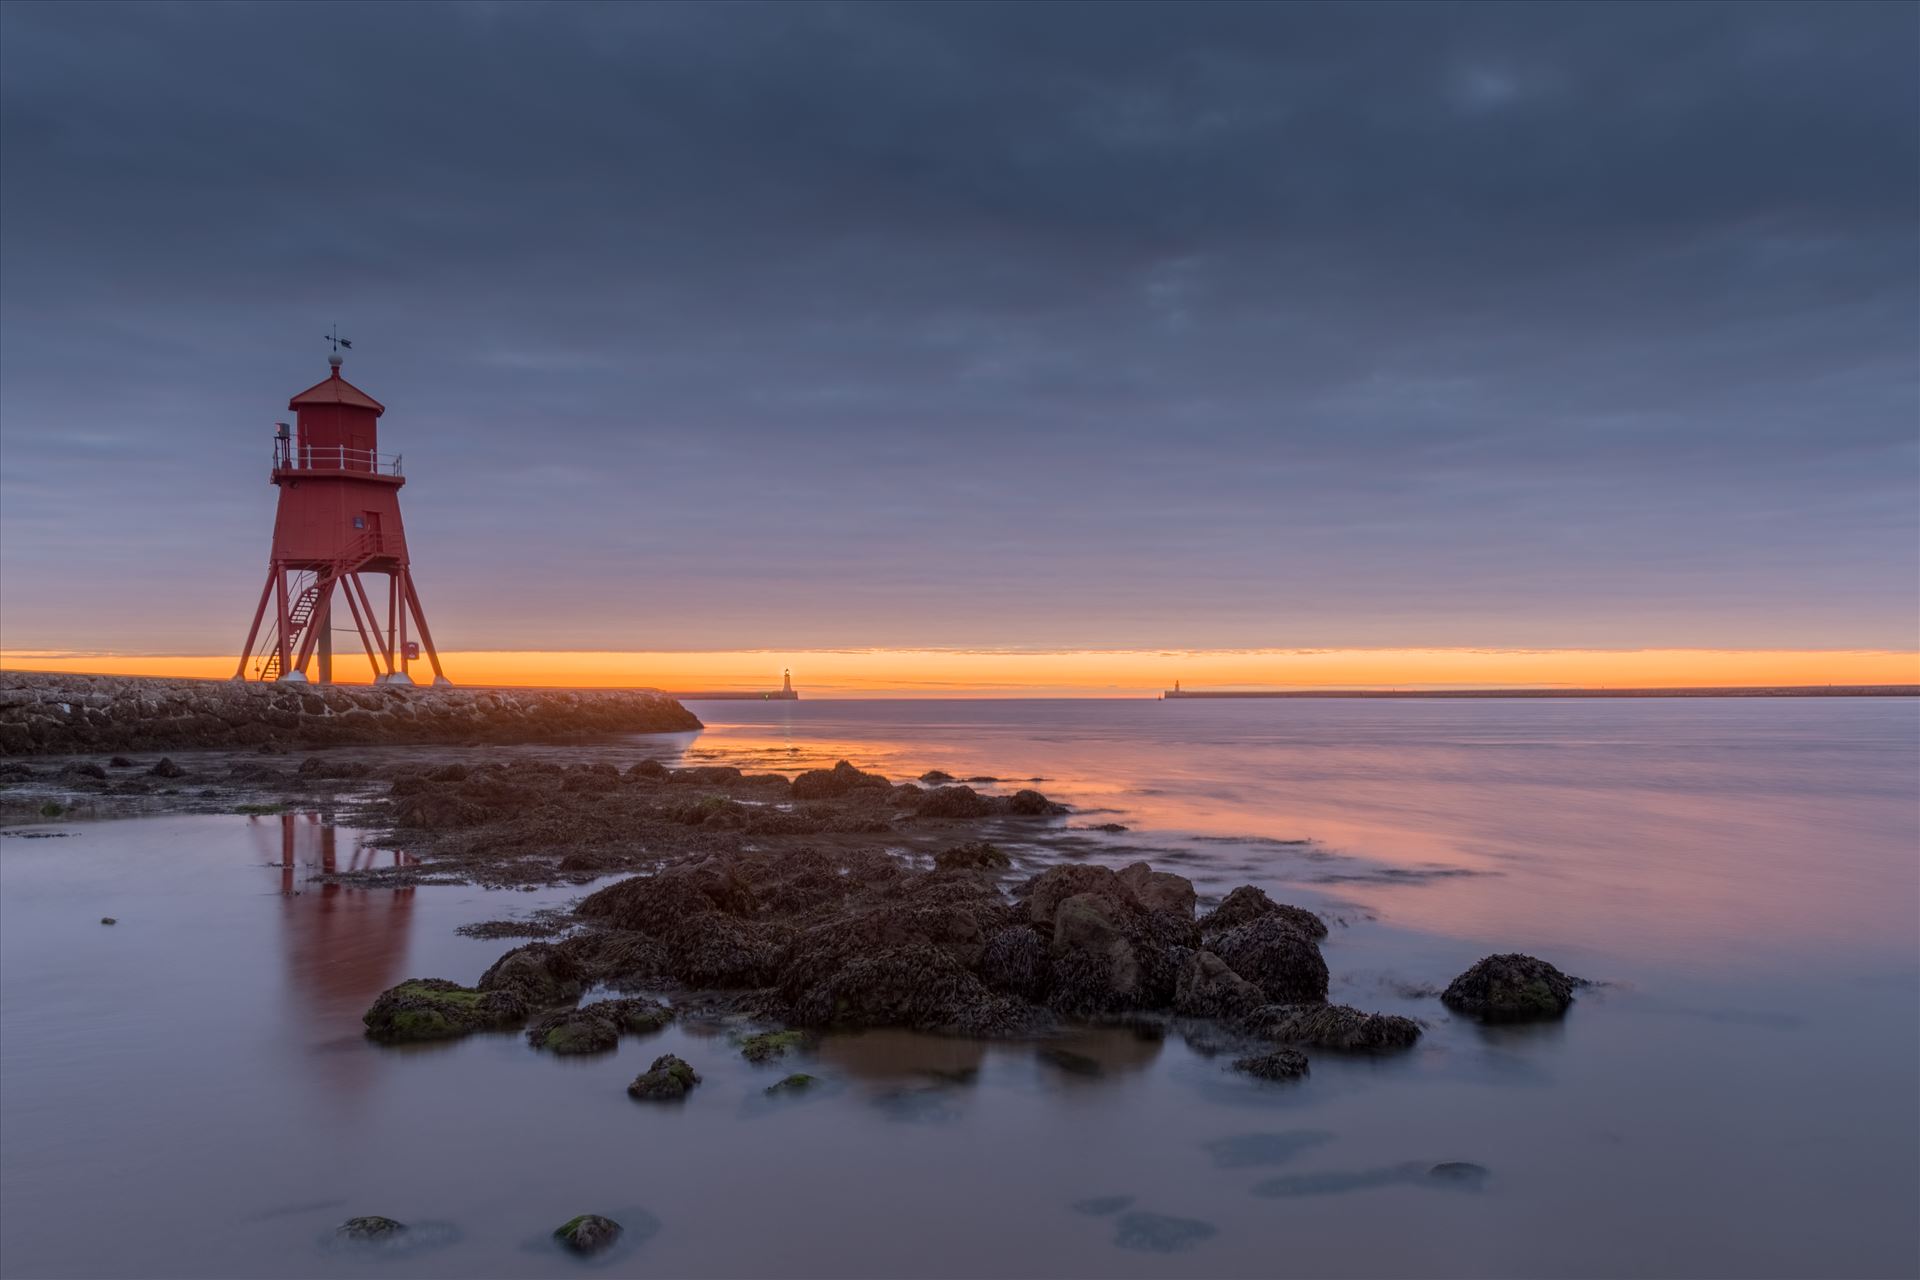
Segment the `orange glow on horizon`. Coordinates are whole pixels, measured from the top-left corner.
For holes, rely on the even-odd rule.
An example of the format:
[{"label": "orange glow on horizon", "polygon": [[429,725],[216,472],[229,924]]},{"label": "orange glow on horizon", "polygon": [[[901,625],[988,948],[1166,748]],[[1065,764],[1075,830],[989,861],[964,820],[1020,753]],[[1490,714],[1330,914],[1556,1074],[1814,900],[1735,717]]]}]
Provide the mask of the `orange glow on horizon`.
[{"label": "orange glow on horizon", "polygon": [[[576,687],[652,687],[681,691],[747,691],[779,688],[782,669],[790,668],[802,697],[1149,697],[1180,682],[1187,689],[1396,689],[1497,687],[1630,688],[1920,684],[1920,652],[1861,650],[1822,651],[1657,649],[1619,650],[1340,649],[1336,650],[1098,651],[871,650],[618,652],[475,651],[443,653],[443,665],[456,684]],[[0,651],[0,669],[207,678],[231,676],[232,656],[155,656],[37,651]],[[335,675],[341,683],[365,683],[367,663],[336,656]],[[416,666],[416,679],[429,671],[424,661]]]}]

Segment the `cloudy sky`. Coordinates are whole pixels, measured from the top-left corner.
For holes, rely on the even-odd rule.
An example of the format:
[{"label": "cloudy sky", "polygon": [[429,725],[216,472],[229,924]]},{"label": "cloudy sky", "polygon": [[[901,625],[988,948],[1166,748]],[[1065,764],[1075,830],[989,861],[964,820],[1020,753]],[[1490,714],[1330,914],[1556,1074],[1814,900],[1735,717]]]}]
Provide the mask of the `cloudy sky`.
[{"label": "cloudy sky", "polygon": [[1914,649],[1920,598],[1920,453],[1916,453],[1918,9],[1908,4],[1496,6],[913,5],[44,5],[0,5],[0,640],[7,648],[213,654],[238,645],[263,572],[275,492],[267,481],[270,435],[289,395],[324,376],[328,325],[354,339],[346,376],[388,405],[381,446],[406,454],[408,536],[437,639],[454,649],[1527,646]]}]

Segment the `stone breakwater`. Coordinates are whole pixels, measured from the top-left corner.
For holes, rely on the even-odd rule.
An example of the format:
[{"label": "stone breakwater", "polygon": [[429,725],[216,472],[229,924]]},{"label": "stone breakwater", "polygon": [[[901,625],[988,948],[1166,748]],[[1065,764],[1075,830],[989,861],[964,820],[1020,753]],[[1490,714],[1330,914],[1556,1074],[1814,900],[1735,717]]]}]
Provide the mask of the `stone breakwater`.
[{"label": "stone breakwater", "polygon": [[702,723],[674,699],[654,691],[395,687],[391,686],[298,686],[222,681],[0,672],[0,756],[276,746],[288,749],[344,745],[554,741],[621,733],[690,731]]}]

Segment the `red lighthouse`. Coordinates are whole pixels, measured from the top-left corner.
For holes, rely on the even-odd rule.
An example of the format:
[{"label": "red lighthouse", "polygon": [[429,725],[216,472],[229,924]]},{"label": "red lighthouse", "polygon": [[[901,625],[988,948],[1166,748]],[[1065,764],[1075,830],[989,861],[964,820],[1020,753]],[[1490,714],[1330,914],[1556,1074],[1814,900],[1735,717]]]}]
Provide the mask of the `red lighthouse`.
[{"label": "red lighthouse", "polygon": [[[410,570],[398,499],[403,480],[400,457],[378,452],[377,423],[385,407],[341,377],[342,358],[337,351],[329,357],[330,377],[290,399],[295,425],[278,424],[271,477],[280,493],[267,578],[234,679],[246,679],[250,662],[262,681],[306,682],[310,664],[319,683],[331,682],[335,599],[342,600],[378,683],[413,684],[407,665],[424,649],[437,685],[446,684]],[[387,577],[384,627],[362,575]],[[419,639],[409,638],[409,618]],[[265,642],[255,650],[266,622]]]}]

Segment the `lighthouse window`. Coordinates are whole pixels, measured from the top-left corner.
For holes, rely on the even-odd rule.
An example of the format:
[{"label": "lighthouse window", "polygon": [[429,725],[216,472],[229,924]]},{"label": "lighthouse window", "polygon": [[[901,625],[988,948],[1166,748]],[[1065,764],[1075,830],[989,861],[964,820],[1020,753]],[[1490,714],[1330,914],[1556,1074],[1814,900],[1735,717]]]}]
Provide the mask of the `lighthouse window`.
[{"label": "lighthouse window", "polygon": [[366,526],[365,516],[356,515],[353,519],[353,527],[356,529],[364,529]]}]

